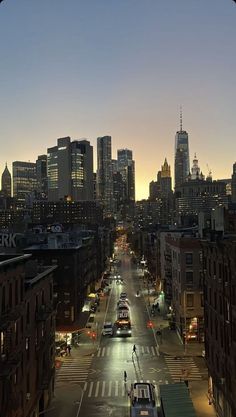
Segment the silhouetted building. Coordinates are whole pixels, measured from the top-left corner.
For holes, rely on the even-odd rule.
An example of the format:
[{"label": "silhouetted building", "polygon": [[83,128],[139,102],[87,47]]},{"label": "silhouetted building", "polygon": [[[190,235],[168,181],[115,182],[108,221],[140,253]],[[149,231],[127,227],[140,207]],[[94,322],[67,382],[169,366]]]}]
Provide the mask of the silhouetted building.
[{"label": "silhouetted building", "polygon": [[16,161],[13,164],[13,197],[20,203],[22,203],[22,205],[27,204],[30,198],[37,190],[36,163]]},{"label": "silhouetted building", "polygon": [[181,110],[180,119],[180,130],[176,132],[175,141],[175,189],[181,185],[186,179],[188,175],[190,170],[189,161],[189,149],[188,134],[187,132],[182,130],[182,112]]},{"label": "silhouetted building", "polygon": [[212,181],[212,177],[209,175],[205,181],[203,173],[201,173],[197,163],[199,161],[195,158],[193,162],[192,174],[189,174],[188,179],[175,189],[176,219],[177,223],[186,226],[189,224],[184,222],[190,221],[189,225],[197,224],[199,212],[210,213],[212,209],[220,205],[227,205],[229,201],[228,195],[226,195],[226,184],[223,182],[218,180]]},{"label": "silhouetted building", "polygon": [[102,137],[98,137],[97,140],[97,197],[98,201],[102,204],[104,208],[104,212],[105,216],[111,216],[113,212],[113,188],[112,165],[112,161],[111,157],[112,153],[111,146],[111,136],[106,136]]},{"label": "silhouetted building", "polygon": [[232,201],[234,203],[236,203],[236,161],[233,165],[233,172],[232,176],[231,185]]},{"label": "silhouetted building", "polygon": [[87,296],[90,292],[94,292],[96,279],[99,279],[97,265],[97,250],[95,237],[92,232],[85,231],[80,234],[73,233],[54,233],[48,234],[46,243],[33,245],[25,249],[25,252],[32,254],[34,259],[36,259],[41,265],[52,264],[57,266],[54,276],[54,299],[57,307],[56,324],[57,339],[63,339],[67,337],[66,342],[70,344],[72,340],[85,326],[88,319],[88,314],[82,314],[82,309]]},{"label": "silhouetted building", "polygon": [[171,263],[171,294],[172,292],[171,304],[176,328],[184,342],[193,341],[203,342],[204,338],[203,298],[203,278],[201,257],[202,259],[200,240],[194,236],[181,234],[177,232],[176,236],[172,231],[172,235],[166,236],[165,240],[168,247],[166,258],[167,262]]},{"label": "silhouetted building", "polygon": [[47,161],[48,179],[48,201],[56,201],[67,198],[73,201],[93,200],[94,196],[93,173],[93,148],[88,140],[75,140],[72,143],[70,137],[64,137],[57,140],[58,145],[48,149]]},{"label": "silhouetted building", "polygon": [[11,175],[9,171],[6,163],[5,169],[4,170],[2,174],[1,183],[1,192],[2,196],[6,197],[11,197]]},{"label": "silhouetted building", "polygon": [[48,406],[54,390],[55,328],[55,313],[53,307],[53,274],[56,267],[52,266],[39,267],[36,263],[31,261],[31,255],[27,254],[19,256],[0,255],[0,338],[1,342],[0,349],[0,415],[6,417],[28,417],[41,414]]},{"label": "silhouetted building", "polygon": [[132,158],[132,150],[126,149],[121,149],[117,151],[118,170],[121,174],[125,185],[125,201],[128,202],[135,201],[135,163],[133,159]]},{"label": "silhouetted building", "polygon": [[69,201],[46,202],[40,201],[36,201],[33,205],[32,222],[36,224],[51,224],[57,222],[61,224],[68,224],[103,225],[103,211],[101,206],[98,202],[94,201],[81,201],[77,202]]},{"label": "silhouetted building", "polygon": [[157,176],[157,181],[153,181],[149,184],[150,190],[149,200],[157,202],[159,206],[160,216],[159,221],[161,225],[168,225],[172,224],[173,219],[173,215],[174,203],[173,198],[171,173],[170,164],[169,166],[166,157],[164,163],[161,167],[161,171],[158,171]]},{"label": "silhouetted building", "polygon": [[202,241],[204,260],[204,300],[205,322],[205,354],[209,375],[208,387],[209,401],[213,402],[219,417],[231,417],[236,415],[236,328],[236,247],[235,236],[221,239],[216,234],[214,239],[213,234],[210,240]]},{"label": "silhouetted building", "polygon": [[39,155],[36,161],[36,167],[37,187],[37,191],[39,195],[39,197],[46,199],[48,194],[47,179],[47,155]]}]

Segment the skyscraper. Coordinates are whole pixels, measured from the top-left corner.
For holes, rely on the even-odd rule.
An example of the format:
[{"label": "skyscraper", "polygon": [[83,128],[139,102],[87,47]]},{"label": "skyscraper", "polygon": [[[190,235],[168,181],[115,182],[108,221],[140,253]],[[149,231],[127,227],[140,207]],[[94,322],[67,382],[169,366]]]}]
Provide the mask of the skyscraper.
[{"label": "skyscraper", "polygon": [[31,194],[37,190],[36,164],[36,163],[17,161],[13,161],[13,196],[19,201],[17,202],[26,203]]},{"label": "skyscraper", "polygon": [[113,185],[112,170],[111,147],[111,136],[105,136],[103,137],[98,137],[97,140],[97,199],[103,204],[104,210],[104,215],[111,215],[113,210]]},{"label": "skyscraper", "polygon": [[58,138],[57,144],[58,145],[48,149],[47,159],[48,181],[48,201],[56,201],[67,198],[74,201],[94,200],[93,183],[93,148],[88,140],[76,140],[72,142],[70,137]]},{"label": "skyscraper", "polygon": [[6,163],[5,169],[4,170],[2,174],[2,180],[1,178],[2,184],[1,190],[4,197],[11,197],[11,175],[9,171]]},{"label": "skyscraper", "polygon": [[83,140],[73,141],[71,144],[71,167],[72,189],[72,194],[73,200],[78,201],[89,201],[94,199],[93,178],[93,148],[88,140],[84,139]]},{"label": "skyscraper", "polygon": [[189,151],[188,134],[186,131],[182,130],[182,109],[180,112],[180,130],[176,132],[175,139],[175,188],[179,186],[185,181],[188,176],[190,170],[189,157]]},{"label": "skyscraper", "polygon": [[126,194],[125,198],[127,202],[135,201],[135,163],[132,158],[132,150],[126,149],[121,149],[117,151],[118,169],[118,170],[121,174],[126,188]]},{"label": "skyscraper", "polygon": [[232,201],[234,203],[236,203],[236,161],[233,165],[233,172],[232,176],[231,185]]},{"label": "skyscraper", "polygon": [[47,197],[47,155],[39,155],[37,160],[36,161],[36,166],[37,186],[37,190],[40,195],[45,198]]}]

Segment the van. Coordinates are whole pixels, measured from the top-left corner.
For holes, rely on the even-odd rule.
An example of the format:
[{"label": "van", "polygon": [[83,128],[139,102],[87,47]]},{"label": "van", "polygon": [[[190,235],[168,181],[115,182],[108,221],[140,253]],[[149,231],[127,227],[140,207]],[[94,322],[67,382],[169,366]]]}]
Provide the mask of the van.
[{"label": "van", "polygon": [[113,334],[113,324],[110,322],[105,322],[103,327],[102,334],[104,336],[108,335],[112,336]]}]

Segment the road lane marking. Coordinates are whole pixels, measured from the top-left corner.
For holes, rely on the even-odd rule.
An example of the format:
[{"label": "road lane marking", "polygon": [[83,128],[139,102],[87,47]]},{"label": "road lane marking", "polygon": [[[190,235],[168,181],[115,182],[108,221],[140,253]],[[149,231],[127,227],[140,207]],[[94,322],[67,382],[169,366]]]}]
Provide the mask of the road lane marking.
[{"label": "road lane marking", "polygon": [[99,392],[100,381],[97,381],[95,393],[95,397],[97,397]]},{"label": "road lane marking", "polygon": [[109,385],[108,396],[110,397],[111,396],[112,382],[113,381],[109,381]]},{"label": "road lane marking", "polygon": [[115,396],[118,396],[118,381],[115,381]]},{"label": "road lane marking", "polygon": [[105,383],[107,382],[103,381],[102,384],[102,392],[101,396],[103,397],[105,393]]},{"label": "road lane marking", "polygon": [[91,397],[92,392],[94,383],[93,380],[90,384],[89,393],[88,392],[88,397]]},{"label": "road lane marking", "polygon": [[106,348],[104,347],[102,348],[102,352],[101,356],[104,357],[105,352]]}]

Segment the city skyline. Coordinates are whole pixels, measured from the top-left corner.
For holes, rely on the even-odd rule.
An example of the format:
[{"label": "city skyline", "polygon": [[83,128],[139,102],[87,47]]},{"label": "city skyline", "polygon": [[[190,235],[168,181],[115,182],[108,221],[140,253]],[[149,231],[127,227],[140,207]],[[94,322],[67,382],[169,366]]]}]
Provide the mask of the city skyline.
[{"label": "city skyline", "polygon": [[12,173],[12,161],[35,161],[38,155],[44,154],[47,148],[53,146],[58,137],[69,136],[78,139],[86,137],[95,149],[97,136],[112,135],[114,158],[117,149],[124,148],[132,149],[136,167],[136,199],[147,198],[150,181],[155,180],[158,169],[166,156],[171,166],[172,176],[174,171],[174,137],[179,128],[179,106],[183,105],[183,129],[189,133],[190,161],[196,151],[203,171],[206,175],[208,163],[214,179],[231,177],[236,151],[234,116],[234,99],[236,91],[234,72],[236,64],[235,44],[236,28],[235,22],[236,10],[232,2],[213,1],[208,4],[202,0],[197,4],[193,1],[182,0],[177,5],[136,2],[134,8],[132,4],[101,1],[93,4],[71,1],[69,5],[61,1],[48,4],[30,4],[26,1],[2,2],[0,10],[0,37],[5,40],[0,45],[2,61],[0,72],[1,97],[0,102],[1,119],[0,128],[1,151],[0,171],[3,172],[6,160]]}]

